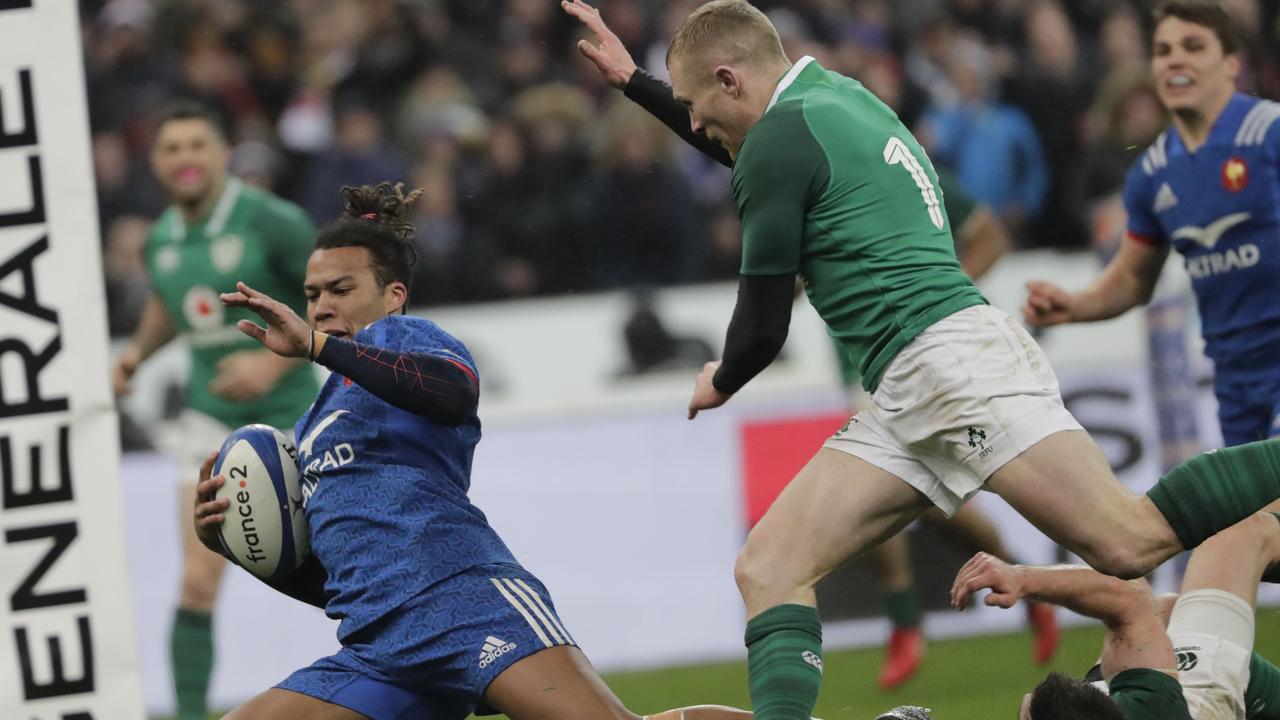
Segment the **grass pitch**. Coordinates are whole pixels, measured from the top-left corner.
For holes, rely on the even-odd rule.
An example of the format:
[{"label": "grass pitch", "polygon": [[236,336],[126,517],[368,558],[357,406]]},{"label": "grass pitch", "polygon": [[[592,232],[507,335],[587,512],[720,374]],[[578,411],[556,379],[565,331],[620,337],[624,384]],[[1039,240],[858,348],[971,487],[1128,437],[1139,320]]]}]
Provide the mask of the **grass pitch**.
[{"label": "grass pitch", "polygon": [[[1080,676],[1097,660],[1103,634],[1100,625],[1064,630],[1062,644],[1053,661],[1046,667],[1035,666],[1030,659],[1030,632],[931,642],[920,672],[910,682],[892,693],[881,693],[874,684],[881,660],[880,649],[831,652],[824,656],[825,677],[815,716],[827,720],[872,720],[878,713],[904,703],[931,707],[937,720],[986,720],[1015,717],[1022,694],[1030,690],[1050,669]],[[650,713],[669,708],[702,703],[749,707],[745,662],[607,675],[609,684],[633,711]],[[1280,661],[1280,610],[1259,610],[1255,649],[1267,658]]]},{"label": "grass pitch", "polygon": [[[881,650],[873,649],[828,652],[825,656],[825,679],[815,715],[824,720],[871,720],[879,713],[901,704],[916,704],[931,707],[937,720],[985,720],[1016,716],[1019,700],[1050,668],[1079,676],[1096,661],[1103,634],[1100,625],[1063,630],[1063,642],[1054,660],[1044,668],[1030,662],[1030,632],[930,642],[923,666],[915,678],[893,693],[881,693],[874,684],[881,660]],[[607,682],[631,709],[642,714],[695,704],[719,704],[748,708],[745,661],[606,675]],[[1262,609],[1257,614],[1256,650],[1273,661],[1280,660],[1280,609]]]}]

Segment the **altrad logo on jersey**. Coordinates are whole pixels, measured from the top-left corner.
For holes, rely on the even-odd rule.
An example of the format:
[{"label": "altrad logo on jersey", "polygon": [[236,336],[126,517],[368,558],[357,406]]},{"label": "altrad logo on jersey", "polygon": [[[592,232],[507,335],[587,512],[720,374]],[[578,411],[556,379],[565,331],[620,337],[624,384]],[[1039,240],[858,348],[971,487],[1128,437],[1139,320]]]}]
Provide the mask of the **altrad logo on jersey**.
[{"label": "altrad logo on jersey", "polygon": [[[1258,246],[1252,243],[1245,243],[1233,248],[1229,248],[1222,252],[1214,252],[1186,257],[1186,266],[1189,274],[1196,280],[1258,265],[1261,253]],[[1185,240],[1210,250],[1215,249],[1226,233],[1231,229],[1249,220],[1252,215],[1248,212],[1238,212],[1221,217],[1202,227],[1188,225],[1179,228],[1172,232],[1170,237],[1174,240]],[[1183,250],[1184,256],[1190,251]]]},{"label": "altrad logo on jersey", "polygon": [[319,482],[319,474],[324,471],[347,465],[355,459],[354,449],[350,443],[340,443],[319,453],[315,452],[315,442],[321,434],[348,411],[344,410],[335,410],[314,426],[299,443],[295,451],[290,454],[299,460],[302,471],[302,479],[301,488],[302,492],[301,505],[305,508],[311,496],[315,491]]}]

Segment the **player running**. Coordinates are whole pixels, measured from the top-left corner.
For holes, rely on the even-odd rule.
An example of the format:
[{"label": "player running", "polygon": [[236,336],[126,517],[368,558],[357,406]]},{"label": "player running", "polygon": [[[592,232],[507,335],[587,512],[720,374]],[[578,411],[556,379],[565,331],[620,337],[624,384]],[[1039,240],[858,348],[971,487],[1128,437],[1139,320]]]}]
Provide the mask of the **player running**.
[{"label": "player running", "polygon": [[1168,0],[1155,7],[1152,69],[1161,103],[1171,112],[1172,124],[1130,169],[1123,192],[1129,227],[1118,253],[1091,287],[1072,294],[1047,281],[1031,281],[1023,312],[1028,322],[1039,326],[1110,319],[1149,301],[1171,247],[1183,255],[1198,302],[1206,353],[1214,362],[1220,426],[1227,446],[1280,435],[1280,282],[1280,205],[1275,201],[1280,192],[1280,104],[1235,92],[1235,82],[1240,70],[1239,37],[1230,12],[1216,0]]},{"label": "player running", "polygon": [[[885,659],[877,679],[880,689],[891,690],[908,681],[920,667],[924,656],[923,603],[915,585],[906,533],[899,533],[868,550],[865,557],[885,597],[885,606],[893,629],[885,647]],[[581,21],[596,36],[597,44],[580,45],[607,82],[665,124],[696,149],[729,168],[734,164],[725,148],[691,131],[686,110],[674,99],[670,86],[637,66],[631,56],[593,8],[581,3],[562,2],[563,10]],[[976,282],[1011,247],[1009,237],[993,210],[969,197],[951,176],[939,172],[938,187],[949,226],[954,228],[955,249],[962,271]],[[939,522],[949,534],[976,551],[984,551],[1007,560],[1012,558],[995,526],[976,506],[964,505],[949,518],[934,512],[925,513],[924,519]],[[1034,634],[1033,658],[1038,665],[1050,661],[1061,638],[1051,606],[1028,602],[1027,617]],[[849,395],[851,413],[870,407],[871,399],[860,384],[859,359],[850,357],[844,343],[833,338],[842,382]]]},{"label": "player running", "polygon": [[953,605],[962,610],[978,590],[989,589],[985,604],[1007,608],[1022,597],[1058,604],[1106,623],[1100,664],[1081,682],[1054,672],[1022,699],[1021,720],[1064,720],[1082,718],[1141,720],[1231,720],[1280,718],[1280,670],[1253,651],[1256,597],[1260,578],[1273,579],[1280,560],[1280,515],[1260,512],[1207,540],[1191,554],[1180,595],[1154,598],[1145,580],[1122,581],[1080,566],[1036,567],[1012,566],[986,554],[975,555],[957,575],[952,591]]},{"label": "player running", "polygon": [[[301,670],[233,711],[228,718],[404,719],[461,720],[481,706],[498,710],[514,720],[635,718],[602,682],[561,621],[544,585],[519,564],[467,495],[474,448],[480,437],[478,370],[464,345],[429,320],[404,316],[414,260],[412,226],[403,219],[416,196],[387,185],[342,189],[344,216],[319,232],[306,269],[307,322],[277,300],[242,283],[220,299],[226,307],[251,309],[265,321],[265,328],[241,319],[239,329],[281,357],[310,359],[334,371],[296,427],[312,553],[296,573],[272,586],[339,619],[340,651]],[[229,501],[209,499],[224,478],[209,478],[216,452],[201,467],[194,526],[205,545],[218,549],[217,530]],[[745,720],[750,712],[706,706],[654,715],[654,720]]]},{"label": "player running", "polygon": [[[691,132],[721,144],[734,161],[732,187],[743,226],[743,256],[738,298],[720,362],[709,363],[696,379],[688,417],[721,405],[776,357],[788,332],[794,275],[800,274],[812,305],[853,356],[862,358],[861,377],[874,402],[822,447],[752,530],[735,566],[736,579],[746,605],[749,687],[756,717],[769,720],[808,718],[822,681],[821,628],[813,586],[837,566],[893,534],[933,504],[950,514],[979,489],[993,490],[1046,534],[1107,573],[1133,578],[1280,497],[1280,444],[1259,443],[1192,459],[1162,478],[1147,496],[1136,496],[1116,480],[1102,452],[1062,405],[1056,378],[1041,349],[1012,318],[990,306],[960,269],[931,164],[914,138],[892,112],[856,81],[826,70],[809,56],[791,64],[769,19],[743,0],[714,0],[693,11],[677,30],[666,55],[675,97],[687,110]],[[600,49],[583,39],[578,45],[589,57]],[[1230,480],[1205,481],[1210,468]]]},{"label": "player running", "polygon": [[156,351],[181,334],[189,347],[190,377],[185,406],[178,420],[181,436],[178,454],[182,514],[182,575],[179,602],[172,623],[170,651],[179,720],[205,720],[206,697],[213,666],[212,615],[225,562],[198,543],[185,518],[195,494],[189,478],[197,471],[209,447],[218,445],[234,428],[254,421],[287,427],[305,411],[319,385],[308,364],[266,352],[235,329],[236,320],[251,316],[243,310],[224,311],[217,294],[241,278],[301,308],[300,286],[315,229],[300,208],[228,175],[230,155],[218,118],[207,107],[192,103],[177,103],[161,114],[151,157],[153,172],[168,194],[172,205],[154,224],[143,253],[153,292],[133,337],[112,370],[116,394],[129,394],[132,375]]}]

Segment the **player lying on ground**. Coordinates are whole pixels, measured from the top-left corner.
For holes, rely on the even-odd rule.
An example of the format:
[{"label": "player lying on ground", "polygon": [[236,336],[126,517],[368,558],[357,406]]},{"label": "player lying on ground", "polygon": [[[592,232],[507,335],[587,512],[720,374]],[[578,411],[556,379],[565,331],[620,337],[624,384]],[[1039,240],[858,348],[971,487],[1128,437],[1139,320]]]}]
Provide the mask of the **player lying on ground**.
[{"label": "player lying on ground", "polygon": [[1280,563],[1280,523],[1276,514],[1263,511],[1212,537],[1192,553],[1179,595],[1154,598],[1144,580],[1122,581],[1080,566],[1033,567],[1009,565],[986,554],[975,555],[957,575],[952,591],[952,604],[963,610],[978,590],[989,589],[985,604],[1007,608],[1023,597],[1054,603],[1105,622],[1106,630],[1098,677],[1077,681],[1055,672],[1022,699],[1020,720],[1121,720],[1231,720],[1280,718],[1280,670],[1252,651],[1257,590],[1260,578],[1272,579]]},{"label": "player lying on ground", "polygon": [[[775,359],[788,333],[794,276],[800,274],[811,303],[851,356],[862,357],[861,380],[874,401],[816,453],[749,534],[734,571],[746,607],[749,684],[755,716],[764,720],[804,720],[813,708],[821,684],[821,629],[813,587],[833,569],[897,532],[931,505],[950,514],[981,488],[994,491],[1042,531],[1105,573],[1134,578],[1280,497],[1280,443],[1258,443],[1195,458],[1166,475],[1147,496],[1135,495],[1116,480],[1103,453],[1062,404],[1057,380],[1043,352],[1015,320],[990,306],[960,269],[932,166],[916,140],[889,109],[856,81],[827,70],[809,56],[791,63],[769,18],[743,0],[714,0],[695,9],[679,26],[666,55],[674,97],[687,111],[690,134],[717,142],[733,160],[732,189],[744,230],[738,300],[726,336],[722,362],[708,363],[696,380],[688,417],[721,405]],[[578,45],[589,58],[603,51],[586,39]],[[598,20],[597,10],[576,0],[571,5]],[[618,40],[593,28],[598,42]]]},{"label": "player lying on ground", "polygon": [[[479,707],[496,709],[514,720],[636,719],[604,684],[558,618],[546,588],[518,562],[467,496],[473,452],[480,435],[477,370],[465,346],[429,320],[404,316],[414,260],[412,226],[404,220],[413,197],[386,185],[342,189],[343,217],[320,231],[306,268],[307,321],[284,304],[241,283],[220,298],[226,307],[247,308],[262,318],[266,327],[241,319],[238,328],[281,357],[308,358],[334,371],[296,428],[312,554],[291,577],[272,586],[339,619],[340,651],[301,670],[233,711],[228,718],[338,720],[463,719]],[[197,534],[208,548],[221,551],[216,531],[230,502],[211,499],[224,478],[210,476],[215,453],[202,466],[194,517]],[[655,720],[745,720],[751,713],[709,706],[670,711]]]},{"label": "player lying on ground", "polygon": [[[595,35],[595,45],[584,40],[578,45],[608,83],[673,130],[690,145],[722,165],[732,168],[733,159],[727,149],[690,129],[688,111],[674,99],[671,87],[637,66],[628,51],[606,25],[597,10],[584,3],[562,2],[562,8]],[[900,532],[868,550],[865,557],[886,597],[886,605],[893,628],[877,683],[883,690],[893,689],[910,679],[921,664],[925,643],[922,628],[923,604],[914,582],[906,535]],[[953,178],[940,173],[938,179],[947,224],[954,229],[955,251],[963,272],[974,281],[985,272],[1011,247],[1007,233],[992,209],[971,199]],[[975,507],[967,504],[950,517],[939,511],[924,514],[925,519],[939,522],[945,530],[973,551],[984,551],[1006,559],[1011,557],[996,527]],[[1033,659],[1041,665],[1054,655],[1060,635],[1051,607],[1027,604],[1028,619],[1034,631]],[[860,385],[860,357],[851,357],[844,343],[833,337],[843,382],[850,396],[850,408],[853,413],[871,406],[871,398]]]}]

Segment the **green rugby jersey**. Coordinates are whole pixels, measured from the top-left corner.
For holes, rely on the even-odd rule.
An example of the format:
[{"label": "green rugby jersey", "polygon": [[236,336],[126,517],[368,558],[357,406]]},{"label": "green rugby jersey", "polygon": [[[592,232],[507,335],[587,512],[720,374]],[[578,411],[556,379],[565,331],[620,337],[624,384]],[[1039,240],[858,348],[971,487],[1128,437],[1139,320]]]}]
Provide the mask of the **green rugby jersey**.
[{"label": "green rugby jersey", "polygon": [[311,365],[303,363],[287,372],[267,395],[251,402],[235,403],[210,393],[208,387],[217,373],[217,362],[234,351],[262,349],[260,344],[235,328],[237,320],[249,319],[261,324],[260,317],[246,309],[223,309],[218,293],[233,291],[238,280],[285,303],[305,318],[305,297],[302,289],[307,261],[314,244],[315,229],[301,208],[230,177],[222,194],[204,222],[188,227],[176,207],[166,210],[152,228],[143,254],[154,292],[161,299],[190,348],[191,368],[187,405],[231,427],[262,421],[287,431],[307,409],[320,388]]},{"label": "green rugby jersey", "polygon": [[[944,169],[937,170],[938,188],[941,193],[948,224],[952,229],[957,257],[965,252],[959,233],[978,208],[977,202],[964,190],[955,177]],[[850,357],[844,344],[833,336],[833,344],[835,349],[842,384],[849,389],[860,382],[859,370],[860,358]]]},{"label": "green rugby jersey", "polygon": [[1108,684],[1111,697],[1127,720],[1192,720],[1178,680],[1166,673],[1148,668],[1134,668],[1117,673]]},{"label": "green rugby jersey", "polygon": [[959,267],[935,172],[922,149],[893,112],[858,82],[823,68],[809,56],[797,62],[781,80],[763,117],[747,134],[733,166],[732,187],[743,227],[742,275],[799,274],[812,304],[851,357],[861,358],[860,371],[864,388],[873,393],[886,366],[903,346],[931,324],[959,310],[987,302]]}]

